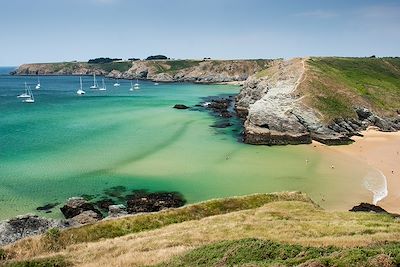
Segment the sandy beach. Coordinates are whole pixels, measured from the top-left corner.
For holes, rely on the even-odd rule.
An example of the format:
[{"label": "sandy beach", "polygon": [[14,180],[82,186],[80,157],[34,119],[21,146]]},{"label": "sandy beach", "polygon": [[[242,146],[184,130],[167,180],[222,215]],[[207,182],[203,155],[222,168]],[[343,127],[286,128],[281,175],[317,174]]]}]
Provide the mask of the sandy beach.
[{"label": "sandy beach", "polygon": [[400,132],[381,132],[371,128],[363,132],[362,133],[363,137],[353,137],[354,143],[349,145],[339,146],[328,146],[315,142],[314,143],[314,148],[321,151],[329,152],[342,153],[365,162],[372,167],[377,169],[383,173],[387,180],[388,195],[376,204],[387,210],[387,211],[400,214]]}]

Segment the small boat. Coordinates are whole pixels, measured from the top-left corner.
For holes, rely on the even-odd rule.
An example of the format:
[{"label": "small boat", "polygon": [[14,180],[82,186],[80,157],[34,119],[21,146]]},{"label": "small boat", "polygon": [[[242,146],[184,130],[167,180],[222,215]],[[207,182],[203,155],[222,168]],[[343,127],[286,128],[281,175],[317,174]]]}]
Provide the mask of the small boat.
[{"label": "small boat", "polygon": [[131,86],[129,90],[132,91],[134,90],[134,87],[132,81],[131,82]]},{"label": "small boat", "polygon": [[119,84],[118,80],[117,78],[116,84],[115,82],[113,86],[115,87],[119,87],[120,86],[120,82]]},{"label": "small boat", "polygon": [[76,93],[79,95],[84,95],[85,93],[85,92],[82,88],[82,79],[80,76],[80,89],[78,89]]},{"label": "small boat", "polygon": [[134,89],[136,89],[136,90],[140,88],[140,86],[138,82],[138,80],[136,80],[136,83],[134,85]]},{"label": "small boat", "polygon": [[93,77],[93,85],[89,88],[92,89],[98,89],[98,85],[96,79],[96,75],[94,72]]},{"label": "small boat", "polygon": [[155,82],[154,84],[155,86],[159,85],[159,83]]},{"label": "small boat", "polygon": [[28,89],[27,83],[25,81],[25,92],[23,94],[16,96],[19,98],[30,98],[30,95]]},{"label": "small boat", "polygon": [[35,89],[40,89],[41,87],[40,80],[38,76],[38,81],[36,86]]},{"label": "small boat", "polygon": [[35,102],[33,94],[29,86],[28,89],[29,98],[27,98],[23,100],[21,100],[25,103],[33,103]]},{"label": "small boat", "polygon": [[100,90],[98,91],[106,91],[107,89],[104,81],[104,77],[102,80],[102,87],[98,89]]}]

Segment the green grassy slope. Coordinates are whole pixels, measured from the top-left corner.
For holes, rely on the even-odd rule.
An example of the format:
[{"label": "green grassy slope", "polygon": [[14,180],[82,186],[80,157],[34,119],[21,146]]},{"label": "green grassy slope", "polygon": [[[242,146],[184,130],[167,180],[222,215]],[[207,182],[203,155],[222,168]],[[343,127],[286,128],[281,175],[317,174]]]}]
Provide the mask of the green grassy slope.
[{"label": "green grassy slope", "polygon": [[328,121],[334,118],[341,117],[355,117],[354,106],[365,106],[382,115],[389,116],[394,116],[400,108],[400,58],[345,58],[331,57],[329,58],[312,58],[307,61],[308,69],[306,78],[301,87],[304,94],[308,96],[308,103],[312,106],[320,111]]}]

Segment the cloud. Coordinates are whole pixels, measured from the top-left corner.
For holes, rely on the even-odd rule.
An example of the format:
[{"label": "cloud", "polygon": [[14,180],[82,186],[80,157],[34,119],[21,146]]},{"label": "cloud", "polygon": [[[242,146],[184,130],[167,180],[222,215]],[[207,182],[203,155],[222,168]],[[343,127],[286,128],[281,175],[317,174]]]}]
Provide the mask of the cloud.
[{"label": "cloud", "polygon": [[334,12],[325,10],[313,10],[311,11],[303,12],[295,14],[296,17],[317,18],[315,19],[328,19],[333,18],[338,16],[338,14]]}]

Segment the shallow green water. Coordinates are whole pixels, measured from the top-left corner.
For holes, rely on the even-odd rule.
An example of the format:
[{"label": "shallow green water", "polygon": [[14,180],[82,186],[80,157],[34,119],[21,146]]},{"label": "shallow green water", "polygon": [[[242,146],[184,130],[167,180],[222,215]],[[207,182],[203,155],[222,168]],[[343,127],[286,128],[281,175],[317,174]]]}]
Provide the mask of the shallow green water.
[{"label": "shallow green water", "polygon": [[[238,142],[232,128],[220,129],[209,127],[215,119],[206,112],[171,109],[176,102],[191,105],[197,104],[205,96],[236,93],[240,88],[233,86],[181,84],[162,84],[155,86],[149,82],[142,82],[140,91],[129,92],[129,81],[122,81],[119,89],[112,87],[113,81],[107,80],[108,92],[90,91],[91,77],[84,77],[85,96],[78,96],[74,93],[79,85],[79,77],[41,77],[42,89],[35,91],[36,104],[21,103],[16,97],[22,90],[24,81],[35,85],[35,77],[22,77],[0,76],[0,219],[29,212],[35,212],[36,207],[51,202],[63,202],[69,197],[84,194],[101,194],[104,189],[121,184],[130,189],[171,190],[181,192],[190,203],[211,198],[260,192],[268,192],[288,190],[299,190],[307,192],[324,207],[338,209],[350,207],[357,202],[371,199],[371,194],[363,187],[363,179],[369,168],[348,158],[320,154],[308,146],[267,147],[246,145]],[[60,216],[57,207],[49,216]],[[329,168],[333,163],[336,169]]]}]

